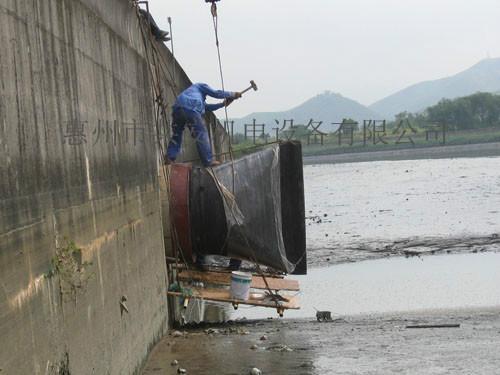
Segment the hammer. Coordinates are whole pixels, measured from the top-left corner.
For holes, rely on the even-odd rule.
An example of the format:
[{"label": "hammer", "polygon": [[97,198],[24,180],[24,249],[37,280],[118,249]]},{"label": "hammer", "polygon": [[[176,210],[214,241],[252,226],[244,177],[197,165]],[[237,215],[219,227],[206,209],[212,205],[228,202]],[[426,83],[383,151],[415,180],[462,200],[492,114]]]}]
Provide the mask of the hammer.
[{"label": "hammer", "polygon": [[243,94],[252,89],[255,91],[259,90],[258,89],[256,84],[252,79],[250,82],[250,86],[244,90],[239,93]]}]

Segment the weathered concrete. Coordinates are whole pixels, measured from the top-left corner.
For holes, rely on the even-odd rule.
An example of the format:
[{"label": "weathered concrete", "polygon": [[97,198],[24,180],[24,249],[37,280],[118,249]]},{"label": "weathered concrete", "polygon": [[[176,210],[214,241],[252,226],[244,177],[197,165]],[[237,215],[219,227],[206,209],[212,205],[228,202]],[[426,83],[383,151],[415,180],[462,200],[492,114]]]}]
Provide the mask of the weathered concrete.
[{"label": "weathered concrete", "polygon": [[[158,154],[155,142],[153,84],[135,11],[126,0],[0,0],[0,341],[0,374],[53,374],[66,370],[73,374],[130,374],[136,371],[152,346],[166,330],[168,322],[165,292],[167,284],[160,205],[158,173]],[[72,240],[81,251],[68,259],[78,267],[70,270],[70,283],[56,265]],[[189,84],[187,77],[178,66],[175,88],[166,99],[171,101],[177,91]],[[188,141],[183,158],[193,158],[194,149]],[[165,65],[169,63],[167,49],[159,45]],[[128,312],[119,306],[123,297]]]}]

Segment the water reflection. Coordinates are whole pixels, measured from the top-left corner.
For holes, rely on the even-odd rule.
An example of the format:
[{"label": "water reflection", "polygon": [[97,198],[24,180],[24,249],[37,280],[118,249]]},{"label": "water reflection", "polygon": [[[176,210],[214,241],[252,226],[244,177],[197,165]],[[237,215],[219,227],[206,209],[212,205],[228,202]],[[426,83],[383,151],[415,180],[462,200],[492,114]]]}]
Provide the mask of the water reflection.
[{"label": "water reflection", "polygon": [[[401,258],[390,258],[337,265],[332,267],[311,269],[308,276],[295,277],[300,280],[302,293],[301,298],[302,309],[297,311],[286,311],[285,318],[315,317],[315,307],[321,310],[330,310],[335,315],[349,315],[371,313],[383,313],[401,311],[412,311],[428,309],[448,309],[472,307],[500,306],[500,253],[479,253],[473,254],[439,255],[423,257]],[[233,317],[259,318],[276,317],[276,312],[270,309],[250,308],[241,308]]]}]

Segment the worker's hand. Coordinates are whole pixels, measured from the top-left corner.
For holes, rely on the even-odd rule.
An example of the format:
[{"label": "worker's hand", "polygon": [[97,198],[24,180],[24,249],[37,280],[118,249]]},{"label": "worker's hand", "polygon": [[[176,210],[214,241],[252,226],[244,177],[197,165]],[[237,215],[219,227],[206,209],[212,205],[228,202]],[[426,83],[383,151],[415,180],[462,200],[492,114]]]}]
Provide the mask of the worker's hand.
[{"label": "worker's hand", "polygon": [[235,99],[228,98],[224,100],[224,106],[226,107],[230,105],[234,100]]},{"label": "worker's hand", "polygon": [[234,95],[234,99],[238,99],[242,97],[242,94],[239,92],[235,92]]}]

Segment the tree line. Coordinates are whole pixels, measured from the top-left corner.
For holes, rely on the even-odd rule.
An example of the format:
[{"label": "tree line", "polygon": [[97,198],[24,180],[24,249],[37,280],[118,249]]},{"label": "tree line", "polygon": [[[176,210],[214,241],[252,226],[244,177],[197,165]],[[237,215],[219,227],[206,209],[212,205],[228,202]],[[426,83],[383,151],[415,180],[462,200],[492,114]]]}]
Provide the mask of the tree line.
[{"label": "tree line", "polygon": [[408,120],[419,125],[423,125],[431,123],[444,124],[451,130],[477,129],[495,127],[500,127],[500,95],[479,92],[469,96],[452,99],[443,99],[435,105],[428,107],[425,111],[416,114],[405,112],[396,115],[396,123],[402,120]]}]

